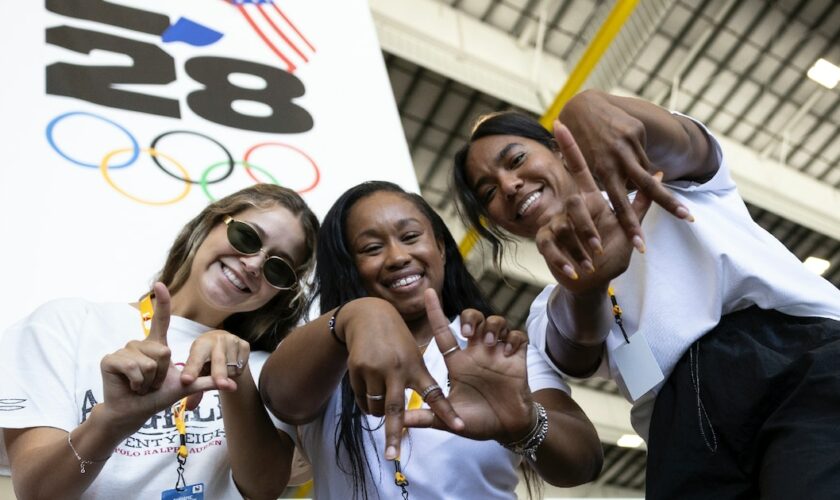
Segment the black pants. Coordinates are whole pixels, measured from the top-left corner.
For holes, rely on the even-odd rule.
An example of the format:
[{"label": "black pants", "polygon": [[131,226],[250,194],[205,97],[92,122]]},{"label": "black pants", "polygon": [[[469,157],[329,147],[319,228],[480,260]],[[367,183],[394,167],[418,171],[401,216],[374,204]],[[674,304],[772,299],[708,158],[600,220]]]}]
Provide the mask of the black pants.
[{"label": "black pants", "polygon": [[694,344],[679,362],[657,397],[650,426],[646,485],[647,499],[689,499],[840,499],[840,322],[821,318],[792,317],[779,312],[751,308],[724,316],[717,327]]}]

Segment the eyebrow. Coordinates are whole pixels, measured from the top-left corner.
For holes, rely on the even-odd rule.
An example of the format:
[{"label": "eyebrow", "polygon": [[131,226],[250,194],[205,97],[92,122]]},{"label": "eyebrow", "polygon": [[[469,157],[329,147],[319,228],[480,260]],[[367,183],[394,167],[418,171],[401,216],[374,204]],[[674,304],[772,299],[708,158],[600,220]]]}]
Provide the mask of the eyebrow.
[{"label": "eyebrow", "polygon": [[[409,217],[398,220],[395,224],[396,230],[401,230],[408,225],[412,223],[422,224],[422,222],[416,218],[412,217]],[[363,237],[374,237],[378,235],[380,231],[374,228],[370,228],[362,231],[356,235],[355,235],[353,239],[354,243],[359,239]]]},{"label": "eyebrow", "polygon": [[[523,145],[519,143],[514,142],[508,144],[501,149],[494,159],[494,164],[501,165],[506,157],[514,147],[521,146]],[[472,188],[477,191],[483,185],[492,182],[487,176],[481,176],[476,181]]]}]

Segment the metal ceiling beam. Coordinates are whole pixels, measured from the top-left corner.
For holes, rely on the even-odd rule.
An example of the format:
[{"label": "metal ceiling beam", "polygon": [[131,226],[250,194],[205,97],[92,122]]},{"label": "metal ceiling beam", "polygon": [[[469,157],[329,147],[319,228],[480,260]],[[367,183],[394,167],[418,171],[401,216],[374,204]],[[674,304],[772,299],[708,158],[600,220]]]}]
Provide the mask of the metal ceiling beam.
[{"label": "metal ceiling beam", "polygon": [[[403,0],[399,2],[384,0],[369,0],[383,49],[486,93],[538,114],[543,111],[536,94],[545,89],[556,89],[567,77],[563,61],[548,54],[542,56],[542,80],[536,83],[529,80],[533,49],[520,47],[515,36],[485,24],[447,5],[431,0]],[[768,158],[761,158],[757,152],[720,134],[719,139],[729,161],[733,175],[745,200],[833,238],[840,239],[840,217],[833,208],[840,204],[840,190]],[[619,94],[632,95],[628,92],[615,89]]]}]

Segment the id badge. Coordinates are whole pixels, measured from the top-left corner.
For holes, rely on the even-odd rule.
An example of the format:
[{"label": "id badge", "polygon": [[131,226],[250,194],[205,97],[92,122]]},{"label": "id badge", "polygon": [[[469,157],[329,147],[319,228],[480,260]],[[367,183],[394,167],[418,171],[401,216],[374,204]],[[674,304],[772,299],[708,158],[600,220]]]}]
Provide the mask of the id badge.
[{"label": "id badge", "polygon": [[643,333],[639,331],[629,338],[629,343],[623,343],[612,351],[611,355],[615,361],[633,403],[658,384],[664,380],[664,376]]},{"label": "id badge", "polygon": [[174,489],[164,490],[161,495],[161,500],[204,500],[204,483],[195,483],[197,484],[187,485],[181,490]]}]

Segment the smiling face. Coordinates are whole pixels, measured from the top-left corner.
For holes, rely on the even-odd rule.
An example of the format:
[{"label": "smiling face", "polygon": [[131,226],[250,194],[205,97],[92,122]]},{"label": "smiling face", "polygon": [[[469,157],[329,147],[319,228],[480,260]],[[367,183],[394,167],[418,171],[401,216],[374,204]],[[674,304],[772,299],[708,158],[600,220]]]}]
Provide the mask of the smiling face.
[{"label": "smiling face", "polygon": [[491,221],[513,234],[534,239],[538,229],[548,221],[550,217],[562,209],[564,199],[575,192],[574,182],[563,164],[561,155],[547,148],[539,142],[527,138],[510,135],[490,135],[474,141],[470,146],[466,164],[466,178],[477,199],[485,206]]},{"label": "smiling face", "polygon": [[262,264],[269,255],[281,256],[295,267],[303,261],[306,246],[304,230],[299,219],[284,207],[275,206],[270,208],[250,208],[233,215],[236,219],[250,224],[257,232],[262,242],[262,251],[252,255],[243,255],[233,248],[228,239],[226,225],[221,221],[210,231],[198,249],[192,262],[189,276],[183,286],[173,298],[173,305],[183,304],[183,313],[178,313],[210,326],[216,326],[233,313],[252,311],[262,307],[278,293],[295,293],[290,291],[281,292],[269,285],[262,272]]},{"label": "smiling face", "polygon": [[410,321],[425,318],[424,289],[433,288],[440,296],[443,288],[445,259],[442,244],[437,241],[430,221],[412,202],[397,193],[380,191],[360,200],[349,210],[346,225],[347,245],[354,260],[364,288],[372,296],[382,298],[393,304],[405,320]]}]

